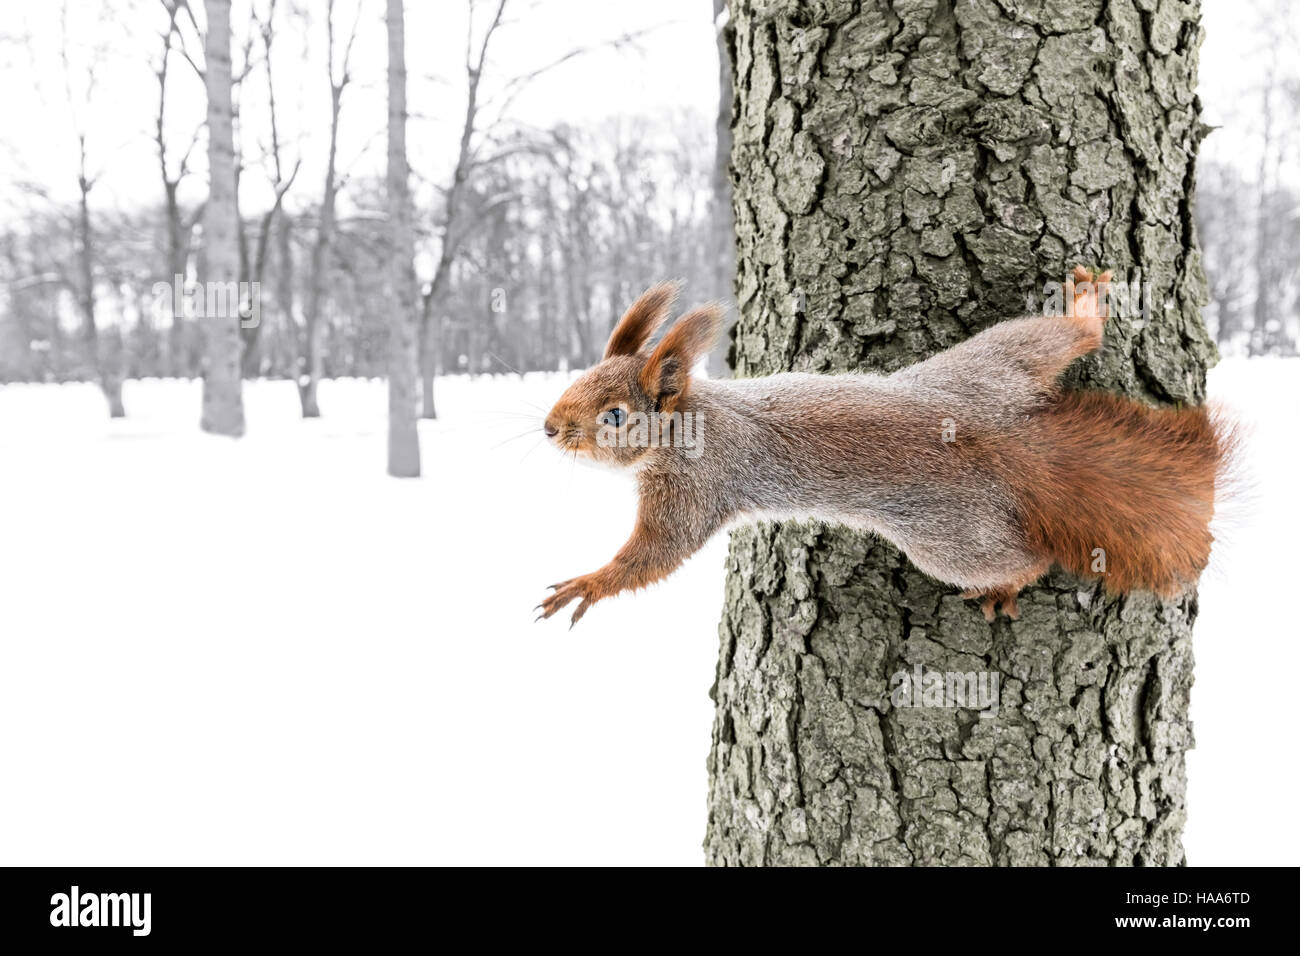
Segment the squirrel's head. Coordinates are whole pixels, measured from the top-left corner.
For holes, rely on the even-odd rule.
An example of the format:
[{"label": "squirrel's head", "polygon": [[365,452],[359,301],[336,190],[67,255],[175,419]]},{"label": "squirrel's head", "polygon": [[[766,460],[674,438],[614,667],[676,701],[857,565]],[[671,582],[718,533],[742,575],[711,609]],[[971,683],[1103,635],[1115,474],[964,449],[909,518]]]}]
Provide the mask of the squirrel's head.
[{"label": "squirrel's head", "polygon": [[644,292],[620,319],[610,336],[602,361],[571,384],[546,417],[543,427],[546,435],[558,448],[607,464],[626,467],[637,463],[654,445],[645,440],[652,417],[671,415],[680,409],[689,389],[691,368],[712,349],[721,325],[722,309],[716,305],[701,306],[680,317],[653,348],[648,347],[653,333],[666,322],[678,290],[677,283],[661,283]]}]

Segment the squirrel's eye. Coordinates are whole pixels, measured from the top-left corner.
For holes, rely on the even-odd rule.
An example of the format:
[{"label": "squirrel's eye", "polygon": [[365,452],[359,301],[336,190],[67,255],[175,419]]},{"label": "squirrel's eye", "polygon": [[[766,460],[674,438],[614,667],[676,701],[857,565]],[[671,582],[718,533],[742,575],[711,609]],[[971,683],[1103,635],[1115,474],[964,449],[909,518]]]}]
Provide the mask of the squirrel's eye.
[{"label": "squirrel's eye", "polygon": [[624,409],[620,408],[613,408],[601,414],[599,418],[599,424],[617,428],[621,426],[625,420],[626,416]]}]

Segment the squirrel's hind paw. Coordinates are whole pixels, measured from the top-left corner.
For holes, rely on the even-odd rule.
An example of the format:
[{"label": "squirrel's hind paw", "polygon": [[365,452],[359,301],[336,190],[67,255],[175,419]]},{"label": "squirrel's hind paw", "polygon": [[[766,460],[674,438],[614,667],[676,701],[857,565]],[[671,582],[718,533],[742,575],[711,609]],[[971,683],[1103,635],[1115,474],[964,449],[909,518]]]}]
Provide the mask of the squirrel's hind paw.
[{"label": "squirrel's hind paw", "polygon": [[1114,274],[1109,270],[1096,274],[1080,264],[1066,280],[1066,291],[1073,303],[1072,318],[1099,334],[1101,327],[1108,317],[1109,284]]},{"label": "squirrel's hind paw", "polygon": [[980,606],[986,621],[990,623],[994,622],[997,616],[997,608],[1000,603],[1002,613],[1012,620],[1019,620],[1018,599],[1019,588],[995,588],[993,589],[975,589],[964,591],[959,595],[963,600],[980,599]]}]

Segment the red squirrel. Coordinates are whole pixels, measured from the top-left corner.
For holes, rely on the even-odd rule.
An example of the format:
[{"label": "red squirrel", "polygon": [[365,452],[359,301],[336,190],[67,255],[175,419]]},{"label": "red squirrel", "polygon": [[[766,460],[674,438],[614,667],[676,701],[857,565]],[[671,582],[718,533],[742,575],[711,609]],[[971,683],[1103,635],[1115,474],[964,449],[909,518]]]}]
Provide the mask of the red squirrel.
[{"label": "red squirrel", "polygon": [[632,537],[603,569],[559,583],[540,606],[542,619],[578,599],[573,624],[597,601],[666,578],[716,532],[737,520],[813,519],[875,532],[897,545],[920,570],[978,600],[987,621],[1000,611],[1015,620],[1018,593],[1057,564],[1079,577],[1101,577],[1111,593],[1146,589],[1170,598],[1195,582],[1208,562],[1216,484],[1232,450],[1231,429],[1203,406],[1159,409],[1107,392],[1060,389],[1057,378],[1073,361],[1100,348],[1107,312],[1101,297],[1112,276],[1077,267],[1065,287],[1074,309],[1059,317],[1033,316],[1002,322],[941,353],[889,375],[787,373],[740,381],[693,378],[690,369],[709,352],[720,330],[722,309],[711,304],[679,317],[653,349],[647,343],[669,316],[677,286],[663,283],[648,290],[626,311],[611,334],[603,360],[571,384],[545,418],[544,433],[560,450],[630,471],[638,484],[639,506]]}]

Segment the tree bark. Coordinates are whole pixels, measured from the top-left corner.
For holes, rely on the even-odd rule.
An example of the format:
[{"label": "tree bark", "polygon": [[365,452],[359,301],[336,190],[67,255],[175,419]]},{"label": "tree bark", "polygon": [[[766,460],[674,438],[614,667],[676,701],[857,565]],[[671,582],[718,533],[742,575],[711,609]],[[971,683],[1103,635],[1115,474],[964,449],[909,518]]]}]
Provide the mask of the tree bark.
[{"label": "tree bark", "polygon": [[[977,0],[813,4],[732,0],[736,91],[735,146],[739,324],[734,339],[737,373],[893,371],[1019,313],[1077,262],[1104,265],[1149,290],[1150,315],[1110,319],[1103,352],[1074,366],[1067,378],[1157,403],[1200,402],[1213,347],[1198,317],[1205,287],[1191,216],[1195,155],[1203,130],[1195,97],[1200,6],[1143,0],[1076,0],[1044,6]],[[1058,571],[1020,596],[1021,620],[986,624],[974,604],[917,571],[888,543],[825,525],[787,524],[741,530],[732,537],[717,671],[706,855],[710,864],[1111,865],[1181,864],[1195,596],[1165,604],[1145,593],[1115,599]],[[998,715],[986,720],[970,709],[894,706],[894,676],[919,666],[930,672],[990,672],[1001,679]]]},{"label": "tree bark", "polygon": [[406,75],[404,49],[404,19],[403,0],[387,0],[388,62],[388,127],[387,194],[390,253],[388,259],[389,297],[388,389],[389,393],[388,474],[397,477],[418,477],[420,473],[420,452],[417,425],[417,381],[419,377],[419,361],[417,337],[413,238],[406,149]]},{"label": "tree bark", "polygon": [[[239,270],[237,234],[238,230],[232,120],[229,0],[206,0],[205,76],[208,104],[207,113],[210,192],[204,213],[204,277],[206,282],[227,284],[237,281]],[[231,314],[204,315],[202,321],[205,331],[205,361],[201,427],[205,431],[228,436],[242,436],[245,427],[240,374],[241,343],[239,331],[238,301],[236,296]]]}]

